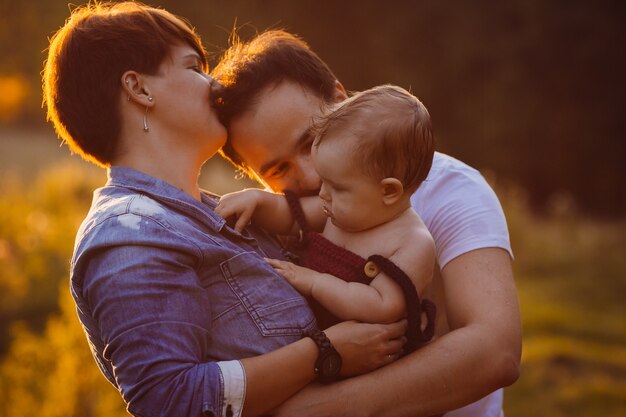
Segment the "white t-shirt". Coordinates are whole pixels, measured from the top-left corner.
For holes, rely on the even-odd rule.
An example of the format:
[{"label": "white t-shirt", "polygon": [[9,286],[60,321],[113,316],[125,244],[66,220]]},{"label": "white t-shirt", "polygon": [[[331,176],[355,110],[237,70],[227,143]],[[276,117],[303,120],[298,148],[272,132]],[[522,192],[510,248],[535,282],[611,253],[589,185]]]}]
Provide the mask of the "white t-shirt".
[{"label": "white t-shirt", "polygon": [[[445,154],[435,153],[432,167],[427,178],[411,198],[412,205],[421,217],[435,240],[438,264],[440,269],[453,259],[465,253],[479,248],[496,247],[503,248],[512,254],[506,220],[500,204],[494,192],[479,172],[467,165]],[[445,417],[497,417],[501,416],[503,395],[501,388],[491,394],[476,402],[460,409],[447,413]]]}]

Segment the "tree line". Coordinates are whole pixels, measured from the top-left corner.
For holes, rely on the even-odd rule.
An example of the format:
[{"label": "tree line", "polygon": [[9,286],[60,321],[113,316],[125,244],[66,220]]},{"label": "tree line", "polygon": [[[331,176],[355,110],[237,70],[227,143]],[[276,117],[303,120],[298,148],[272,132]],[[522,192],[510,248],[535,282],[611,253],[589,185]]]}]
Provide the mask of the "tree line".
[{"label": "tree line", "polygon": [[[625,3],[616,0],[582,1],[512,0],[504,3],[490,0],[462,1],[407,1],[385,2],[365,0],[304,0],[296,2],[284,0],[245,0],[234,2],[216,0],[148,1],[189,19],[202,36],[213,64],[227,44],[231,29],[236,26],[244,40],[268,28],[284,28],[302,36],[331,67],[348,90],[359,90],[383,83],[393,83],[409,89],[427,105],[433,119],[439,149],[501,179],[523,186],[534,210],[544,211],[565,205],[596,216],[622,217],[626,207],[626,196],[623,180],[626,176],[623,105],[626,57],[622,50],[626,40]],[[39,79],[48,38],[70,14],[67,2],[32,1],[0,3],[0,87],[2,78],[21,76],[26,94],[18,112],[6,123],[44,126]]]}]

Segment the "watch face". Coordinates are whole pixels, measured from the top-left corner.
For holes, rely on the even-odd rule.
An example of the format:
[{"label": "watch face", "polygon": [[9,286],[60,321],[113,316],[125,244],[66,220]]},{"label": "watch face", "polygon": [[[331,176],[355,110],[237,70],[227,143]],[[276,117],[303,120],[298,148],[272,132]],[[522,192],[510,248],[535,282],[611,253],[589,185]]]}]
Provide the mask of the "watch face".
[{"label": "watch face", "polygon": [[334,376],[338,374],[341,368],[341,358],[338,353],[334,352],[328,352],[328,354],[323,360],[321,370],[321,374],[325,376]]}]

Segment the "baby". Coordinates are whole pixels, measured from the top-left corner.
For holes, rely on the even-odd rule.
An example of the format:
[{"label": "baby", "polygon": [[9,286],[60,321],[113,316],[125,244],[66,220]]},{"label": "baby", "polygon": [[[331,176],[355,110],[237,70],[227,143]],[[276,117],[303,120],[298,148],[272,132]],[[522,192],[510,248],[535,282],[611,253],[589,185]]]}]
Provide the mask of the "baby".
[{"label": "baby", "polygon": [[[300,234],[304,245],[303,266],[268,258],[269,263],[303,295],[312,298],[340,319],[376,323],[391,323],[408,315],[409,325],[407,351],[432,337],[434,305],[419,301],[418,296],[431,281],[435,262],[434,241],[417,213],[411,207],[410,198],[427,176],[431,166],[434,153],[434,140],[428,111],[418,99],[402,88],[385,84],[356,94],[325,112],[314,124],[312,131],[314,136],[311,157],[322,182],[318,197],[306,197],[299,200],[286,190],[285,196],[256,189],[245,190],[223,196],[215,211],[223,217],[237,216],[235,228],[241,230],[250,221],[275,234]],[[423,307],[430,315],[425,336],[420,320]],[[323,230],[321,235],[303,230]]]}]

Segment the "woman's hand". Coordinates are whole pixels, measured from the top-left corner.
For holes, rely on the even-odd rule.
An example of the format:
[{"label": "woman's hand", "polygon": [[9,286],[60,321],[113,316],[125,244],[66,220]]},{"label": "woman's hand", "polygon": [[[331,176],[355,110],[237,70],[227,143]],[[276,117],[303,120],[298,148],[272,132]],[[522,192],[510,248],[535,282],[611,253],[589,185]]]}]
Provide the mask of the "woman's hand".
[{"label": "woman's hand", "polygon": [[406,342],[407,320],[403,320],[390,324],[372,324],[349,321],[340,323],[325,330],[326,334],[335,348],[342,357],[341,375],[345,377],[366,373],[392,362],[401,355],[403,346]]}]

